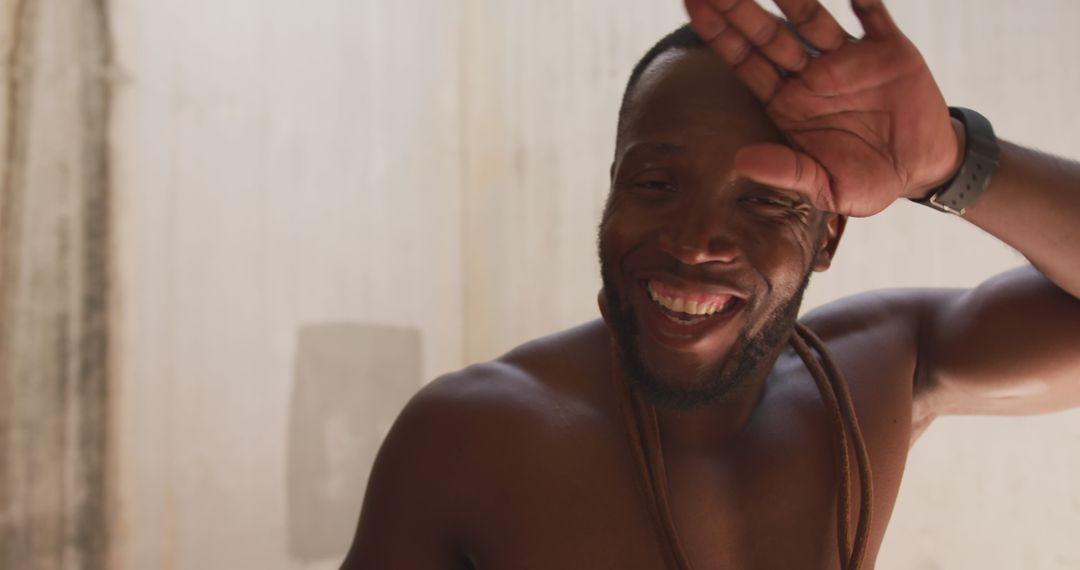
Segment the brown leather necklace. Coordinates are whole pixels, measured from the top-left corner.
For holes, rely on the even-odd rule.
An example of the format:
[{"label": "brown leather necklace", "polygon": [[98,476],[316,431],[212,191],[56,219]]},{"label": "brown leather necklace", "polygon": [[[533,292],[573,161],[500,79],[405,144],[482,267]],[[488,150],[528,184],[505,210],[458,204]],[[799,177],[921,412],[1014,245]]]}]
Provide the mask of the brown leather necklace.
[{"label": "brown leather necklace", "polygon": [[[790,342],[809,370],[829,411],[833,452],[840,483],[837,501],[838,550],[842,570],[858,570],[863,563],[870,531],[873,497],[871,468],[869,458],[846,383],[821,340],[802,324],[796,323]],[[615,353],[615,371],[613,375],[620,398],[629,440],[658,531],[666,547],[667,567],[674,570],[692,570],[692,566],[681,543],[670,511],[666,470],[655,408],[627,385],[619,374],[618,357]],[[849,456],[849,444],[853,444],[860,480],[860,509],[853,547],[850,542],[851,463]],[[814,355],[815,350],[820,357],[820,363]]]}]

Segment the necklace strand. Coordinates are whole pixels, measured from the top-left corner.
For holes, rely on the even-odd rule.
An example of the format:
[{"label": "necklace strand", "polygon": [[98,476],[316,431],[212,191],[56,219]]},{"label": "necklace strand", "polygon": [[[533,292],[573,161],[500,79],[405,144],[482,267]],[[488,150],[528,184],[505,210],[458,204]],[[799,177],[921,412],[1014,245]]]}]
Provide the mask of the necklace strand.
[{"label": "necklace strand", "polygon": [[[796,323],[790,342],[811,374],[828,409],[832,448],[839,480],[837,500],[837,546],[842,570],[859,570],[864,562],[870,532],[873,502],[872,473],[865,443],[845,380],[820,338],[802,324]],[[665,545],[668,567],[677,570],[693,570],[681,541],[671,514],[666,470],[655,408],[627,385],[619,375],[618,347],[613,344],[613,374],[620,401],[629,440],[640,476],[639,481],[651,507],[654,523]],[[854,448],[860,483],[860,507],[853,546],[850,541],[851,515],[851,476],[850,445]],[[820,357],[820,362],[814,355],[815,350]]]}]

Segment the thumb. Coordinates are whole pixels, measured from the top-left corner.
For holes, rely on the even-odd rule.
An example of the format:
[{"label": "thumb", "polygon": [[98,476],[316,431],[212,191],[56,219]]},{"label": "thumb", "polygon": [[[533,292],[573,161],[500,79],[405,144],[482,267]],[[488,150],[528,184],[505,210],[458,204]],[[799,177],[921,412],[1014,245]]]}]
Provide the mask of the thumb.
[{"label": "thumb", "polygon": [[741,175],[757,183],[775,188],[791,190],[806,196],[812,205],[819,210],[834,211],[835,206],[832,194],[831,183],[828,173],[816,160],[787,146],[776,144],[758,144],[744,147],[737,152],[734,161],[735,170]]}]

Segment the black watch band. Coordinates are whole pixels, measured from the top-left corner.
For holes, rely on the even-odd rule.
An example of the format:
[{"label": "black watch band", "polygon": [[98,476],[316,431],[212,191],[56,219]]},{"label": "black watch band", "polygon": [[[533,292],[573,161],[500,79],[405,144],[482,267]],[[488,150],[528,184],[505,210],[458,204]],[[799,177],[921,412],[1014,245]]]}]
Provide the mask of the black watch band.
[{"label": "black watch band", "polygon": [[929,197],[922,199],[913,199],[912,201],[938,210],[960,215],[986,190],[997,167],[1000,151],[991,123],[982,115],[969,109],[958,107],[949,107],[950,117],[958,119],[964,126],[966,134],[966,142],[962,164],[957,174],[950,180],[930,193]]}]

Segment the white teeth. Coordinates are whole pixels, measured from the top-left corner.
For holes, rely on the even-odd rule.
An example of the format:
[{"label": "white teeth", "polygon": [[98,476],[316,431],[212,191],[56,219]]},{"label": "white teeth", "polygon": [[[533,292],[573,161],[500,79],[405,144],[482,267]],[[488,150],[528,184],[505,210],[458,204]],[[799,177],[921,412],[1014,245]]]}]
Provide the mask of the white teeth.
[{"label": "white teeth", "polygon": [[710,316],[718,312],[727,306],[728,302],[721,303],[709,302],[700,302],[678,298],[667,297],[659,294],[654,291],[650,282],[647,288],[651,299],[663,307],[671,311],[698,316]]}]

